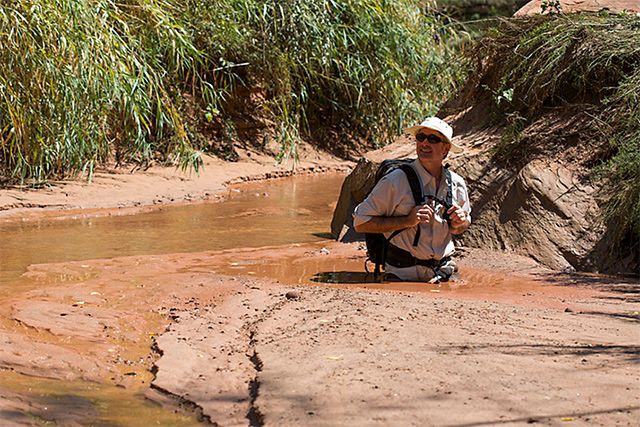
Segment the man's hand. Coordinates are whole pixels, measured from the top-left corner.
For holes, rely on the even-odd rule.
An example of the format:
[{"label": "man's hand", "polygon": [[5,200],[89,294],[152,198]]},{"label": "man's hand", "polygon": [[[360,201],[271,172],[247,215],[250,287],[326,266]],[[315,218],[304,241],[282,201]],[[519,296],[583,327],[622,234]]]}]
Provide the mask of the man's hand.
[{"label": "man's hand", "polygon": [[454,205],[447,211],[450,216],[450,225],[452,234],[459,234],[463,232],[470,224],[470,220],[466,213],[463,209],[459,207]]},{"label": "man's hand", "polygon": [[[356,231],[362,233],[378,233],[391,232],[400,229],[409,228],[417,225],[420,223],[429,223],[433,222],[435,211],[430,205],[418,205],[413,208],[408,215],[395,217],[373,217],[368,221],[355,227]],[[470,221],[464,210],[455,206],[448,210],[451,219],[450,224],[451,234],[460,234],[470,225]]]},{"label": "man's hand", "polygon": [[412,226],[414,226],[420,223],[429,223],[432,221],[434,214],[434,210],[431,206],[424,204],[426,205],[418,205],[414,207],[408,217],[411,218]]}]

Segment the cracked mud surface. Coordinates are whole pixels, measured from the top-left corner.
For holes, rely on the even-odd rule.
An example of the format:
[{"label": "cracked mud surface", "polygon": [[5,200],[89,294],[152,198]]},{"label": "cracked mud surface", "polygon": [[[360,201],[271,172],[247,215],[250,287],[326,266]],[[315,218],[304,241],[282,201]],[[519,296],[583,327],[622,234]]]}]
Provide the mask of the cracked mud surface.
[{"label": "cracked mud surface", "polygon": [[[640,357],[640,338],[638,332],[637,299],[609,300],[617,296],[584,289],[559,287],[522,295],[507,296],[480,292],[475,295],[441,292],[392,291],[348,286],[303,286],[292,288],[261,279],[247,277],[238,279],[239,291],[214,308],[180,312],[168,331],[157,340],[163,355],[156,364],[159,369],[154,384],[196,403],[213,425],[480,425],[540,423],[546,425],[562,425],[570,421],[592,425],[634,425],[640,415],[640,378],[636,373]],[[244,253],[249,260],[268,256],[265,250]],[[332,254],[342,249],[330,247]],[[623,311],[632,317],[620,317]]]}]

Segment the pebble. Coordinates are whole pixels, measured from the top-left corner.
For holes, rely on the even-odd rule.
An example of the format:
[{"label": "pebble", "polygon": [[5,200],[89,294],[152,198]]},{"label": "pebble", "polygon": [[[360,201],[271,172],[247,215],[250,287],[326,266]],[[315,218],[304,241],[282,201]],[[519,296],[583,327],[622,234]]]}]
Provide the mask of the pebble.
[{"label": "pebble", "polygon": [[301,297],[300,293],[296,291],[290,291],[286,293],[285,296],[288,300],[299,300]]}]

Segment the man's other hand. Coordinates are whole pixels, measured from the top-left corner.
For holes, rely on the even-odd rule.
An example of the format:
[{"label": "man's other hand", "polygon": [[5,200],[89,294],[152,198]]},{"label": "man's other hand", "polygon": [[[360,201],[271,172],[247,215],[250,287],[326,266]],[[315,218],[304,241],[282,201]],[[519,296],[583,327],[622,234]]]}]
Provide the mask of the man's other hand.
[{"label": "man's other hand", "polygon": [[459,207],[454,205],[447,211],[450,217],[450,222],[451,230],[452,234],[459,234],[463,232],[470,224],[470,220],[468,215],[463,209]]}]

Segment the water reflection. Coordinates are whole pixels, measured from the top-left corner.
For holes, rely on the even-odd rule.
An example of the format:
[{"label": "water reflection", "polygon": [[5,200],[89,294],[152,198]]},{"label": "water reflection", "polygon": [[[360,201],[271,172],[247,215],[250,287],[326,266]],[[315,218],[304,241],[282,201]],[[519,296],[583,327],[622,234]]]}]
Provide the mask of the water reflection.
[{"label": "water reflection", "polygon": [[332,271],[330,272],[322,272],[314,274],[310,281],[315,283],[336,284],[355,284],[376,283],[380,280],[375,280],[373,274],[365,272],[347,271]]}]

